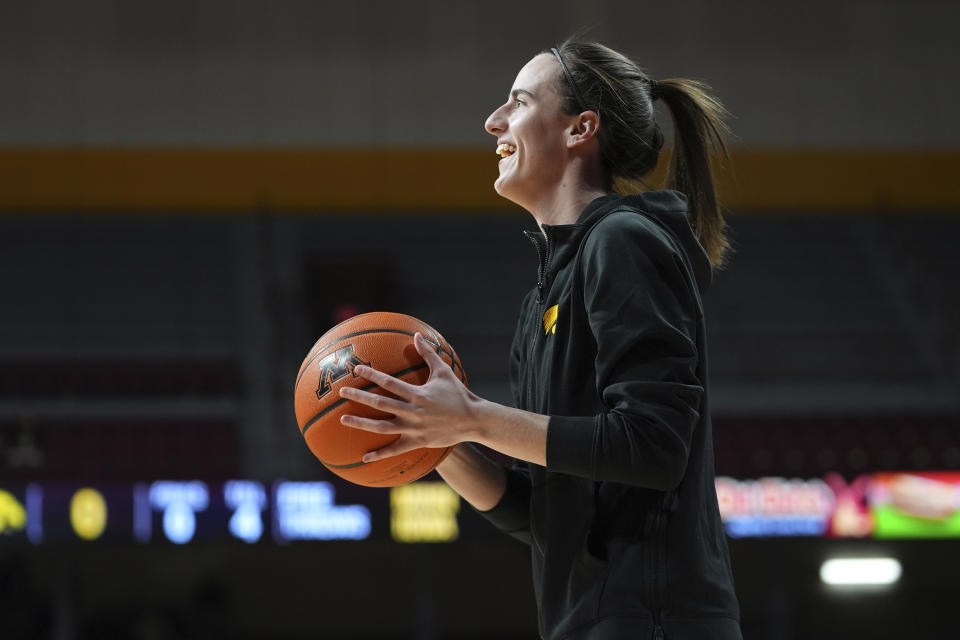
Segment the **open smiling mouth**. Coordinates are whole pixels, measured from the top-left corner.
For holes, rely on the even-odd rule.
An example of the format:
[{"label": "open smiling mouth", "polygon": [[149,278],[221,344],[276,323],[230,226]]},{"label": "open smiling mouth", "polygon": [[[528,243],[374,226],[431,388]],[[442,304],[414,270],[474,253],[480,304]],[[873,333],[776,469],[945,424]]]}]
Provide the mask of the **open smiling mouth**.
[{"label": "open smiling mouth", "polygon": [[502,159],[508,157],[512,155],[516,152],[517,148],[516,146],[507,143],[503,143],[497,146],[496,152]]}]

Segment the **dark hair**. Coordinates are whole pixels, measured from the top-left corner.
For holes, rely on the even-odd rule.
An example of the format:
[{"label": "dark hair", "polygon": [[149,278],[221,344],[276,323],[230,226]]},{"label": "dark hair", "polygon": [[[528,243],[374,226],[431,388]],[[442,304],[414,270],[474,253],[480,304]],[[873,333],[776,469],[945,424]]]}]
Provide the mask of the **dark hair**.
[{"label": "dark hair", "polygon": [[599,137],[601,159],[608,181],[607,188],[613,190],[625,181],[642,183],[657,165],[664,138],[654,114],[653,101],[658,98],[663,100],[671,114],[674,125],[674,143],[668,171],[667,187],[681,192],[687,197],[691,225],[713,264],[722,267],[729,244],[725,234],[725,222],[716,196],[710,156],[730,160],[722,134],[728,130],[724,120],[729,114],[704,83],[695,80],[676,78],[654,81],[630,58],[600,44],[569,40],[556,47],[569,72],[569,79],[558,70],[556,88],[561,97],[563,113],[579,114],[578,92],[588,109],[596,110],[600,120]]}]

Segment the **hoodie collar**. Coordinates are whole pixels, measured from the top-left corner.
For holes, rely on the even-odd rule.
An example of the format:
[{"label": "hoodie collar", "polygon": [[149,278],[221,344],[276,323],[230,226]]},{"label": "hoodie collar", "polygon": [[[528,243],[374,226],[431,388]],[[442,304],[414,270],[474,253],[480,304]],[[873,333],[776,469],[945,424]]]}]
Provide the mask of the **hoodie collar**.
[{"label": "hoodie collar", "polygon": [[590,202],[579,215],[577,220],[574,224],[552,225],[541,225],[542,233],[534,232],[525,232],[537,247],[541,260],[541,268],[546,271],[555,272],[570,260],[576,251],[584,234],[604,215],[616,207],[623,198],[619,195],[605,195],[597,198]]}]

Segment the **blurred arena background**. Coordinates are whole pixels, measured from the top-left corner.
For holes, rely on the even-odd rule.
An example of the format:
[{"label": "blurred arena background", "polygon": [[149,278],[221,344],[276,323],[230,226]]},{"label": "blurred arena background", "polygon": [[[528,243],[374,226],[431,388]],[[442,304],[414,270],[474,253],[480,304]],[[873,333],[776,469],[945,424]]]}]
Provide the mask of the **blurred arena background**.
[{"label": "blurred arena background", "polygon": [[[535,281],[535,257],[520,232],[533,220],[494,194],[495,143],[481,128],[526,59],[577,30],[632,55],[656,77],[686,76],[708,80],[733,114],[733,165],[721,177],[736,253],[709,293],[708,306],[718,479],[747,638],[951,638],[960,587],[960,251],[960,127],[955,119],[958,3],[932,0],[584,2],[166,0],[62,2],[0,2],[0,638],[109,638],[535,638],[536,620],[526,548],[502,536],[435,484],[393,493],[344,485],[312,458],[297,430],[292,410],[292,384],[302,357],[317,337],[343,316],[381,308],[413,314],[439,328],[457,349],[478,394],[507,403],[506,359],[519,301]],[[822,563],[841,556],[894,558],[902,570],[893,585],[837,588],[821,580]]]}]

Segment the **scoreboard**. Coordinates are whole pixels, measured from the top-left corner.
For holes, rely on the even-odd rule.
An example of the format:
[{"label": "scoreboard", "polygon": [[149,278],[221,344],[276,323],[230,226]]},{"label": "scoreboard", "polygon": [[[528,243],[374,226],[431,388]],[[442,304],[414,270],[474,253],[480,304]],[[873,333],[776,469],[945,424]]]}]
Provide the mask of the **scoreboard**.
[{"label": "scoreboard", "polygon": [[277,480],[268,484],[253,480],[235,480],[214,484],[196,480],[160,480],[129,485],[30,484],[0,487],[0,544],[22,542],[36,545],[55,542],[86,541],[181,544],[230,539],[244,543],[355,540],[389,537],[398,542],[443,542],[455,540],[466,531],[468,537],[496,533],[476,513],[461,513],[460,498],[442,482],[420,482],[390,489],[372,489],[330,482]]}]

